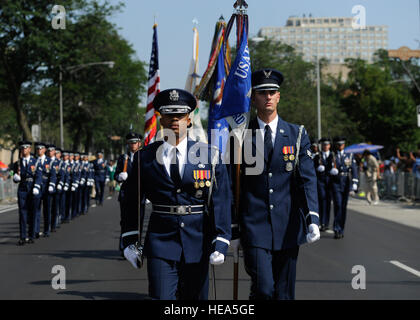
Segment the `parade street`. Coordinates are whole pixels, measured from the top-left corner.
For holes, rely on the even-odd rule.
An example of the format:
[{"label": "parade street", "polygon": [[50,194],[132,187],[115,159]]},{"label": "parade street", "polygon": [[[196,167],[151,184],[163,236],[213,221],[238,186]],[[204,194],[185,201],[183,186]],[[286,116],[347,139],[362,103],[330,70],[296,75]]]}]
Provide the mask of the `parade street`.
[{"label": "parade street", "polygon": [[[104,206],[91,208],[88,215],[79,217],[68,224],[65,224],[48,238],[39,238],[33,245],[17,246],[18,234],[18,210],[7,211],[0,214],[0,280],[0,299],[63,299],[67,300],[128,299],[147,299],[148,287],[146,267],[137,271],[126,261],[121,258],[117,249],[119,234],[119,207],[115,196],[104,201]],[[365,204],[352,199],[349,205],[346,234],[343,239],[335,240],[332,233],[322,233],[321,240],[314,244],[301,246],[297,269],[296,300],[317,299],[325,300],[338,299],[420,299],[420,234],[419,229],[373,216],[356,212],[357,208]],[[215,267],[217,283],[217,299],[232,300],[233,259],[231,253],[223,265]],[[250,281],[244,269],[243,260],[240,258],[239,285],[239,299],[248,300]],[[59,265],[64,266],[66,274],[66,288],[59,290],[52,289],[53,267]],[[359,272],[352,273],[353,266],[364,266],[366,273],[366,290],[357,290],[352,288],[352,280]],[[395,217],[400,214],[418,216],[420,210],[407,205],[398,211],[394,209]],[[210,291],[209,298],[213,299],[212,282],[210,278]],[[381,205],[374,208],[380,216]],[[388,209],[383,207],[384,212]]]}]

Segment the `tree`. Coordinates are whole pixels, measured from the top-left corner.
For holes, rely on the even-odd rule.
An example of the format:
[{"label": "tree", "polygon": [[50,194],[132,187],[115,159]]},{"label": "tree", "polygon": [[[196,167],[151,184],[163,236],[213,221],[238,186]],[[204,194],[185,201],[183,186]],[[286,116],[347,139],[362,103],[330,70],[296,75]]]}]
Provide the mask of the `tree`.
[{"label": "tree", "polygon": [[[110,148],[110,135],[125,135],[133,116],[137,113],[141,95],[145,92],[146,74],[144,63],[135,59],[133,49],[118,33],[115,26],[106,20],[112,13],[120,9],[122,5],[112,6],[106,1],[68,0],[61,2],[66,10],[66,30],[54,30],[51,26],[51,2],[44,0],[36,1],[21,0],[14,2],[8,2],[0,8],[0,53],[4,57],[0,63],[0,72],[4,72],[4,90],[0,92],[0,101],[9,101],[13,106],[19,127],[26,139],[31,139],[30,125],[42,118],[42,137],[47,142],[59,143],[59,70],[63,70],[63,99],[66,148],[80,148],[82,144],[87,152],[92,147],[104,149]],[[115,61],[115,68],[109,69],[105,66],[95,66],[79,70],[75,74],[65,72],[66,67],[101,61]],[[0,79],[0,91],[2,87]]]},{"label": "tree", "polygon": [[348,59],[347,64],[350,69],[348,81],[340,88],[342,97],[341,102],[349,118],[356,123],[360,133],[366,138],[367,142],[384,145],[389,153],[397,146],[413,150],[420,141],[420,133],[416,124],[416,105],[411,83],[394,81],[403,78],[401,68],[396,65],[380,52],[379,59],[376,63],[371,64],[359,59]]},{"label": "tree", "polygon": [[[294,48],[281,42],[266,39],[258,42],[250,41],[249,45],[250,49],[251,62],[253,71],[265,68],[273,68],[282,72],[284,76],[284,81],[280,88],[281,98],[278,109],[279,115],[285,120],[294,123],[303,124],[311,136],[315,139],[317,131],[317,102],[316,79],[316,64],[303,61],[301,55],[296,52]],[[339,105],[339,97],[336,93],[333,87],[321,81],[321,117],[322,131],[324,136],[331,135],[340,135],[355,131],[354,124],[346,119],[346,115]],[[327,63],[325,60],[320,60],[321,67]]]}]

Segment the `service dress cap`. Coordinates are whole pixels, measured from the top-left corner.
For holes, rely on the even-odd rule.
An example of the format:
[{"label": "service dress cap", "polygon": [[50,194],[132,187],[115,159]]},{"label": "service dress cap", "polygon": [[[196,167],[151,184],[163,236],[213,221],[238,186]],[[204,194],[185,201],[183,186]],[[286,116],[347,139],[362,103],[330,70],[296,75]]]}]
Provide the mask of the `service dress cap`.
[{"label": "service dress cap", "polygon": [[153,102],[153,106],[157,109],[160,114],[183,114],[190,113],[196,108],[197,104],[197,100],[192,94],[185,90],[181,89],[167,89],[157,94]]},{"label": "service dress cap", "polygon": [[274,69],[267,68],[253,72],[251,78],[252,86],[252,90],[256,91],[273,90],[279,90],[280,86],[284,79],[282,73]]}]

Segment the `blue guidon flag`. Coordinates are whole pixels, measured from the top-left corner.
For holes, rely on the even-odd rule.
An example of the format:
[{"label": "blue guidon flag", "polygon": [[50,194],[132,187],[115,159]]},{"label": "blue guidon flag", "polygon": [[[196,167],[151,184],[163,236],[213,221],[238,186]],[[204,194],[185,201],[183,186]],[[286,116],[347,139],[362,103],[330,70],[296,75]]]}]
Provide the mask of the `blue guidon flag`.
[{"label": "blue guidon flag", "polygon": [[221,106],[215,106],[214,118],[219,119],[226,118],[226,119],[237,137],[242,141],[242,135],[248,124],[249,120],[251,89],[251,63],[247,35],[247,23],[243,23],[243,28],[239,51],[235,60],[232,66],[224,88],[223,97]]},{"label": "blue guidon flag", "polygon": [[219,111],[222,104],[226,77],[225,72],[224,62],[225,58],[224,51],[224,46],[222,43],[222,47],[219,53],[216,70],[216,78],[214,90],[213,98],[210,104],[209,112],[208,125],[208,133],[209,141],[220,150],[221,154],[224,155],[226,148],[229,135],[229,125],[225,118],[215,120],[215,116]]}]

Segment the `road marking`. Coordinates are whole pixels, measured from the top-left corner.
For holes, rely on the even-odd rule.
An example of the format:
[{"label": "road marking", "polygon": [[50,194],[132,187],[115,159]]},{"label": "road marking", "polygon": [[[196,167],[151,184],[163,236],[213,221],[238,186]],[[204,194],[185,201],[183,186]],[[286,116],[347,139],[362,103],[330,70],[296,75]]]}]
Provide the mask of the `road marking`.
[{"label": "road marking", "polygon": [[0,210],[0,214],[1,213],[12,211],[18,209],[18,205],[16,205],[11,207],[10,207],[6,209]]},{"label": "road marking", "polygon": [[107,200],[109,200],[113,198],[109,196],[108,198],[107,196]]},{"label": "road marking", "polygon": [[418,277],[420,277],[420,272],[410,267],[399,262],[394,260],[395,261],[388,261],[392,264],[400,268],[417,276]]},{"label": "road marking", "polygon": [[333,234],[335,232],[332,230],[326,230],[325,233]]},{"label": "road marking", "polygon": [[5,239],[1,239],[0,242],[0,243],[4,243],[12,239],[10,238],[3,238]]},{"label": "road marking", "polygon": [[96,207],[96,204],[94,204],[91,206],[92,208]]}]

